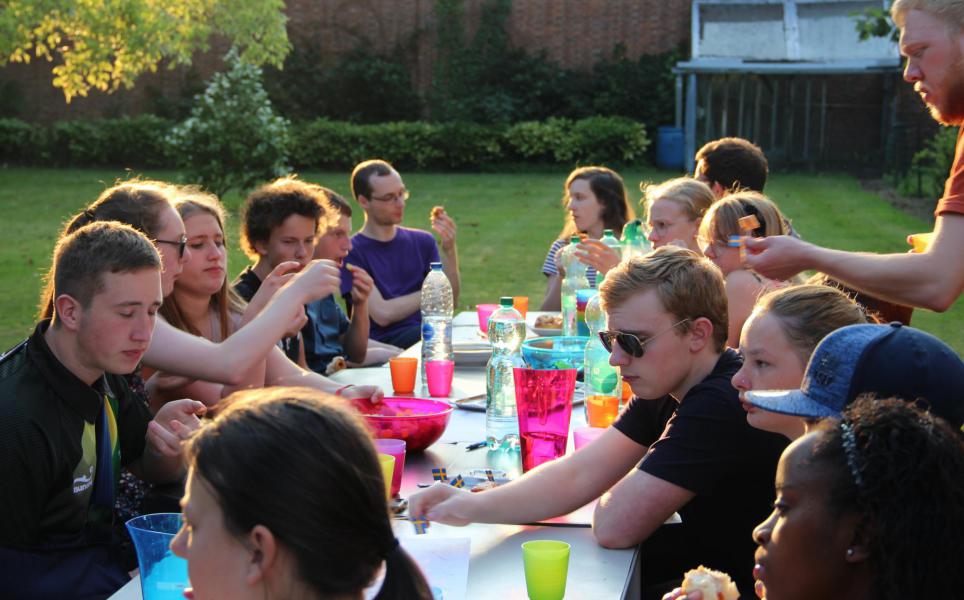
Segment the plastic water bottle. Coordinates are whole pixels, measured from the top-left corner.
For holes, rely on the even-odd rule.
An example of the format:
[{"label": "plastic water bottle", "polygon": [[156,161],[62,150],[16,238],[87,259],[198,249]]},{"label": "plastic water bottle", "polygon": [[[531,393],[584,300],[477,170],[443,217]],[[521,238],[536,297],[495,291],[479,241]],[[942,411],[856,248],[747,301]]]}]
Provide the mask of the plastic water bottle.
[{"label": "plastic water bottle", "polygon": [[425,363],[430,360],[453,360],[452,341],[453,295],[450,282],[442,269],[442,263],[435,262],[430,265],[431,269],[424,281],[421,292],[422,346],[422,360],[420,365],[422,381],[425,382]]},{"label": "plastic water bottle", "polygon": [[652,247],[646,236],[645,228],[639,219],[635,219],[626,223],[623,230],[622,243],[622,260],[626,261],[635,256],[640,256],[651,251]]},{"label": "plastic water bottle", "polygon": [[600,240],[601,242],[621,255],[622,245],[619,239],[615,237],[612,229],[604,229],[603,236]]},{"label": "plastic water bottle", "polygon": [[520,350],[526,335],[525,320],[513,306],[513,297],[501,297],[500,308],[490,315],[487,332],[492,348],[492,353],[486,367],[486,440],[490,449],[501,448],[517,448],[519,444],[519,434],[513,368],[525,366]]},{"label": "plastic water bottle", "polygon": [[591,426],[607,426],[612,423],[618,413],[620,397],[620,380],[618,368],[609,365],[610,353],[606,351],[598,335],[599,331],[605,328],[606,317],[600,305],[600,298],[597,293],[587,303],[585,311],[586,322],[590,332],[584,355],[584,381],[586,417]]},{"label": "plastic water bottle", "polygon": [[575,253],[580,240],[579,236],[571,236],[569,244],[562,249],[560,260],[565,272],[561,287],[562,335],[567,336],[578,336],[578,315],[576,295],[577,290],[591,288],[586,276],[587,266],[579,261]]}]

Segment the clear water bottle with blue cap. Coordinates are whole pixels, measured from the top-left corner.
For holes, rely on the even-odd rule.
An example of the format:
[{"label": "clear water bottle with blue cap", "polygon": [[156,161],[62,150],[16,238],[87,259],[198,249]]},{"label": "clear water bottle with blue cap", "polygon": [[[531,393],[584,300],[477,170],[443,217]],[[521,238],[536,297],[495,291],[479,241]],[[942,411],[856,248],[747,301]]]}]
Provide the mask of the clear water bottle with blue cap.
[{"label": "clear water bottle with blue cap", "polygon": [[425,380],[425,363],[431,360],[453,360],[452,339],[453,295],[451,285],[443,270],[441,262],[433,262],[430,266],[430,270],[423,283],[421,292],[422,346],[422,358],[420,368],[423,383]]},{"label": "clear water bottle with blue cap", "polygon": [[487,335],[492,347],[492,353],[486,367],[486,441],[490,449],[500,448],[513,449],[519,447],[519,434],[513,368],[526,366],[521,354],[521,347],[526,335],[525,321],[521,314],[513,307],[513,297],[501,297],[500,306],[489,318]]}]

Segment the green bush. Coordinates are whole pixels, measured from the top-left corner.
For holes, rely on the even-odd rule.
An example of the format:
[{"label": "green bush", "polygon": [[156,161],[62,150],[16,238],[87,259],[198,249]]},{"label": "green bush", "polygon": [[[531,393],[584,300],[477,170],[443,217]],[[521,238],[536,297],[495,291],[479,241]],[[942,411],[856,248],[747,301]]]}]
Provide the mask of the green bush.
[{"label": "green bush", "polygon": [[43,127],[30,124],[18,119],[5,118],[0,120],[0,162],[4,163],[25,164],[34,164],[40,161],[43,155],[45,145],[42,138],[46,132]]},{"label": "green bush", "polygon": [[571,130],[571,159],[580,164],[621,163],[633,163],[641,160],[650,143],[643,125],[625,117],[590,117],[574,123]]},{"label": "green bush", "polygon": [[241,61],[233,49],[226,58],[228,71],[213,76],[203,95],[198,96],[190,117],[172,130],[168,140],[179,167],[187,171],[190,179],[221,197],[230,189],[247,190],[258,182],[282,175],[289,170],[286,163],[289,144],[288,121],[276,114],[261,81],[261,69]]},{"label": "green bush", "polygon": [[36,137],[37,143],[43,147],[37,151],[36,156],[47,158],[54,164],[61,166],[112,166],[135,167],[163,167],[169,165],[166,136],[170,133],[172,126],[170,121],[152,115],[83,121],[79,120],[58,122]]},{"label": "green bush", "polygon": [[511,152],[510,159],[517,160],[554,163],[572,160],[571,153],[569,132],[572,127],[572,121],[568,119],[552,117],[544,121],[528,121],[515,124],[507,129],[504,136],[506,145]]},{"label": "green bush", "polygon": [[942,127],[925,143],[925,147],[914,155],[911,168],[906,177],[899,182],[898,189],[903,195],[921,195],[928,198],[938,197],[943,194],[945,182],[952,165],[957,140],[958,128]]}]

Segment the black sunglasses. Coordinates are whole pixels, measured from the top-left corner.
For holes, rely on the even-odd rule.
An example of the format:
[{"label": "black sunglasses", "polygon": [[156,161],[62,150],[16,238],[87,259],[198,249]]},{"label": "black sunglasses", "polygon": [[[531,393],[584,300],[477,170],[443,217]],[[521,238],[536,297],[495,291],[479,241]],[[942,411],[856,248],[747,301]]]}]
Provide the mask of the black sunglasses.
[{"label": "black sunglasses", "polygon": [[178,258],[183,258],[187,242],[188,239],[186,235],[182,235],[179,240],[175,241],[167,240],[156,239],[155,242],[167,244],[176,245],[178,249]]},{"label": "black sunglasses", "polygon": [[642,341],[636,334],[612,330],[604,330],[599,332],[599,336],[603,345],[608,352],[612,353],[614,343],[618,343],[621,349],[628,354],[636,358],[640,358],[644,356],[645,350],[645,345],[661,335],[690,320],[686,318]]}]

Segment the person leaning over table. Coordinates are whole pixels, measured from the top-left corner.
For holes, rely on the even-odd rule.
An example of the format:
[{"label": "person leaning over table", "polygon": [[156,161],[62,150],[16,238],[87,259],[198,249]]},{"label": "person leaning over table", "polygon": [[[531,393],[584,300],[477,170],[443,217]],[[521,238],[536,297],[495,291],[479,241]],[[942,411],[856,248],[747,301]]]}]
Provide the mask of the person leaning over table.
[{"label": "person leaning over table", "polygon": [[5,592],[21,599],[107,597],[130,580],[118,539],[112,539],[112,511],[122,465],[146,481],[164,483],[178,480],[184,473],[180,455],[180,442],[197,429],[205,405],[188,399],[169,402],[153,417],[144,403],[134,397],[122,374],[133,372],[150,343],[162,297],[160,255],[149,240],[131,227],[113,221],[84,225],[58,242],[53,256],[52,289],[54,310],[52,319],[40,321],[30,337],[0,358],[0,471],[3,475],[0,497],[0,577]]},{"label": "person leaning over table", "polygon": [[[575,453],[543,465],[499,488],[475,494],[447,485],[436,485],[411,497],[409,514],[457,526],[473,522],[528,523],[570,512],[601,496],[593,517],[593,532],[598,542],[605,547],[629,547],[645,541],[647,578],[653,582],[678,581],[685,566],[703,564],[733,573],[742,591],[752,590],[751,529],[768,513],[777,458],[787,443],[786,438],[750,427],[730,380],[742,363],[736,351],[725,348],[727,310],[722,275],[709,260],[681,247],[665,247],[615,267],[600,288],[603,308],[607,315],[608,330],[599,334],[612,353],[610,363],[619,368],[635,395],[613,426],[594,442]],[[683,525],[656,531],[677,510]],[[671,414],[667,423],[658,413],[668,407]],[[661,594],[671,586],[653,586]]]},{"label": "person leaning over table", "polygon": [[[861,398],[838,419],[828,419],[784,450],[776,475],[776,497],[772,514],[755,528],[752,536],[756,544],[754,575],[757,580],[756,596],[770,600],[810,600],[836,598],[850,600],[895,600],[960,597],[960,533],[964,528],[964,449],[961,437],[942,420],[896,399]],[[716,600],[697,592],[686,593],[676,588],[662,600]]]},{"label": "person leaning over table", "polygon": [[955,155],[943,196],[937,204],[934,238],[924,253],[882,254],[847,252],[825,248],[786,236],[747,240],[747,266],[767,277],[785,279],[807,269],[821,271],[857,290],[892,302],[942,311],[951,307],[964,289],[964,189],[964,4],[959,0],[894,0],[890,13],[901,31],[900,51],[906,58],[904,77],[921,96],[935,120],[945,125],[961,126]]}]

